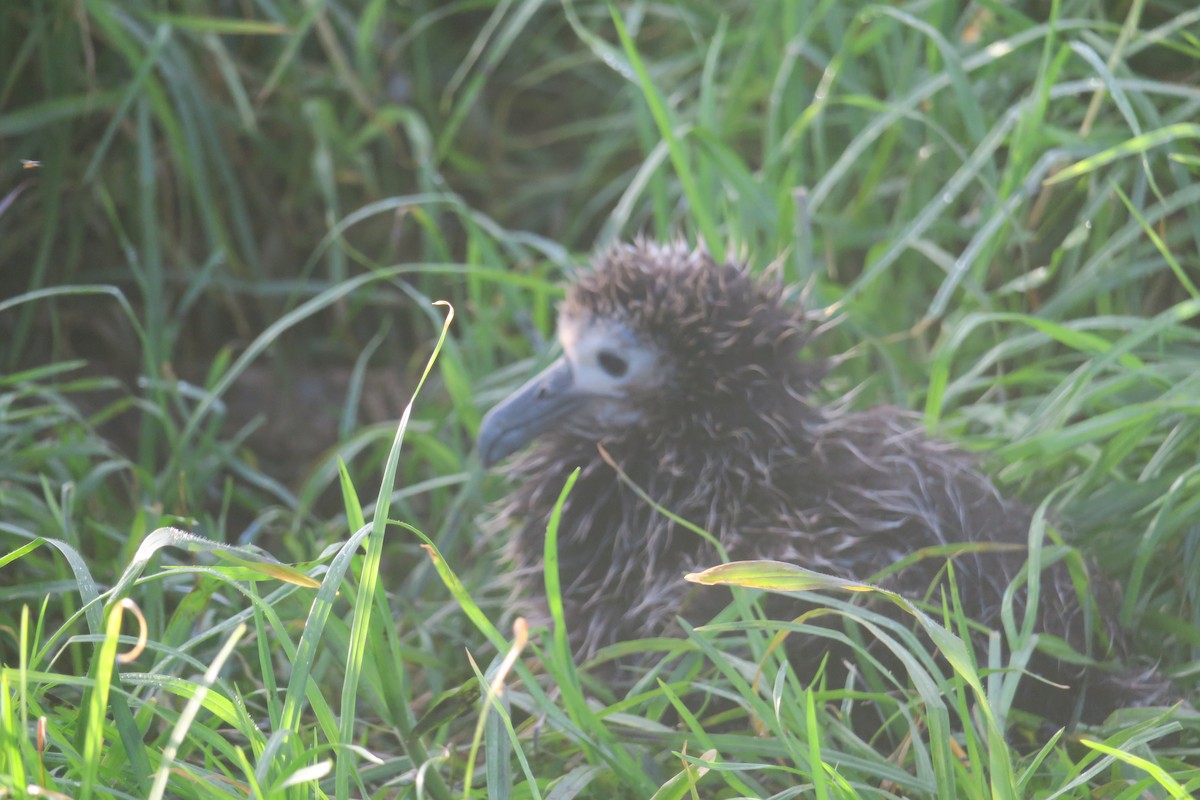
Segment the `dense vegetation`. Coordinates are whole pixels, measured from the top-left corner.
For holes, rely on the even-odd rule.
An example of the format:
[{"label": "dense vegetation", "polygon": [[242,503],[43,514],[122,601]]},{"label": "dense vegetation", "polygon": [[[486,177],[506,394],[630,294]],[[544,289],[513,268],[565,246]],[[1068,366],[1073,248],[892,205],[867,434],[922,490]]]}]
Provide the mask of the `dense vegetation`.
[{"label": "dense vegetation", "polygon": [[[884,682],[806,686],[784,667],[744,595],[720,626],[682,641],[627,644],[663,654],[660,671],[616,697],[537,630],[512,664],[514,638],[495,555],[501,542],[480,532],[504,477],[484,474],[470,449],[482,412],[528,373],[551,330],[559,283],[594,247],[639,233],[685,237],[761,270],[774,263],[830,328],[816,347],[840,358],[825,393],[923,410],[928,428],[980,452],[1005,490],[1045,505],[1049,528],[1126,587],[1121,615],[1142,652],[1196,699],[1200,627],[1200,14],[1191,0],[859,4],[822,0],[559,1],[329,0],[325,2],[85,0],[0,5],[0,796],[151,797],[1185,797],[1200,790],[1200,741],[1193,712],[1120,714],[1102,728],[1043,736],[1032,719],[1010,712],[1001,663],[968,664],[950,676],[915,669],[910,702],[879,741],[863,741],[845,720],[854,704],[883,702]],[[831,607],[861,613],[834,592]]]}]

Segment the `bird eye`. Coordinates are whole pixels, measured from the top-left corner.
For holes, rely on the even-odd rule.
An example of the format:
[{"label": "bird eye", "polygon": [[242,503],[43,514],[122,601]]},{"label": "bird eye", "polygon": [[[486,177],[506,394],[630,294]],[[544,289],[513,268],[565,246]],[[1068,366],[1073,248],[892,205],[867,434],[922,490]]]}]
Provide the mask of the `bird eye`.
[{"label": "bird eye", "polygon": [[602,369],[611,377],[619,378],[625,375],[628,369],[628,364],[626,360],[609,351],[601,351],[598,355],[598,362]]}]

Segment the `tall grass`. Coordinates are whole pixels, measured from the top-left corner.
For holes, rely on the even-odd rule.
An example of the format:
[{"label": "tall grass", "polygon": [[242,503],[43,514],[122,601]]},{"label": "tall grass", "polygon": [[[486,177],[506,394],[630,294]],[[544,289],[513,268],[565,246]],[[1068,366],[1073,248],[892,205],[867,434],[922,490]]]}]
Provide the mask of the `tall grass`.
[{"label": "tall grass", "polygon": [[[748,589],[719,618],[679,639],[621,643],[599,659],[639,652],[649,671],[627,691],[613,692],[590,664],[573,664],[559,632],[511,630],[485,504],[505,490],[470,454],[481,413],[527,374],[551,332],[559,283],[591,249],[630,235],[683,236],[762,271],[774,265],[828,328],[815,349],[841,355],[823,395],[923,409],[928,430],[979,451],[1007,491],[1041,503],[1065,539],[1125,586],[1122,616],[1141,651],[1195,698],[1200,652],[1200,127],[1200,11],[1172,0],[876,4],[801,1],[384,3],[380,0],[169,6],[138,0],[0,7],[0,735],[0,791],[12,796],[222,797],[1185,797],[1200,790],[1200,752],[1194,715],[1126,712],[1099,729],[1041,737],[1011,703],[1013,672],[1031,646],[963,653],[947,676],[913,632],[819,584],[822,616],[857,620],[860,631],[763,620]],[[774,646],[781,631],[839,639],[860,653],[852,685],[800,681]],[[403,375],[405,402],[437,353],[426,384],[400,426],[379,410],[381,371]],[[952,653],[968,625],[954,603],[932,618]],[[899,676],[874,665],[861,637],[880,638],[907,667]],[[849,720],[864,705],[884,710],[885,729],[865,739]],[[305,378],[338,371],[338,393],[313,395]],[[457,320],[442,339],[438,298],[453,302]],[[262,437],[298,455],[266,458]]]}]

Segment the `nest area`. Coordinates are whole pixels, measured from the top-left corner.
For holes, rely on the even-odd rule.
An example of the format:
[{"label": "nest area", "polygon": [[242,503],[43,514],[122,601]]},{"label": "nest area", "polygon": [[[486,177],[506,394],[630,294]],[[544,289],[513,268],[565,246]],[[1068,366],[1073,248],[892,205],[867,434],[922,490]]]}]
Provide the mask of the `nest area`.
[{"label": "nest area", "polygon": [[[508,538],[515,593],[535,617],[544,603],[541,560],[546,526],[567,474],[582,470],[562,511],[558,542],[564,606],[574,647],[583,657],[617,641],[678,633],[676,617],[703,624],[729,599],[722,592],[694,592],[681,575],[718,563],[719,551],[657,510],[621,479],[614,464],[659,507],[709,530],[732,560],[772,558],[854,580],[866,580],[921,548],[960,543],[995,544],[956,557],[954,575],[966,614],[989,629],[999,629],[1003,592],[1026,567],[1032,509],[1002,495],[965,452],[925,435],[911,415],[889,406],[857,412],[821,407],[809,399],[825,368],[802,356],[811,328],[802,310],[787,304],[779,287],[756,279],[737,264],[718,264],[702,251],[641,241],[605,252],[570,285],[559,318],[563,356],[489,413],[480,432],[480,449],[489,464],[530,445],[508,468],[515,487],[495,520]],[[1099,721],[1115,708],[1168,702],[1174,690],[1153,670],[1084,668],[1039,653],[1029,667],[1052,683],[1024,679],[1016,704],[1056,722]],[[1062,639],[1079,653],[1120,661],[1128,656],[1125,636],[1115,621],[1119,590],[1095,574],[1089,583],[1094,598],[1080,597],[1063,561],[1041,570],[1037,630]],[[936,596],[947,579],[944,559],[927,557],[885,577],[882,586],[913,598]],[[801,669],[813,669],[825,650],[793,647],[792,659]],[[773,599],[771,610],[789,618],[797,613],[796,603]],[[1099,609],[1098,620],[1088,620],[1091,599]]]}]

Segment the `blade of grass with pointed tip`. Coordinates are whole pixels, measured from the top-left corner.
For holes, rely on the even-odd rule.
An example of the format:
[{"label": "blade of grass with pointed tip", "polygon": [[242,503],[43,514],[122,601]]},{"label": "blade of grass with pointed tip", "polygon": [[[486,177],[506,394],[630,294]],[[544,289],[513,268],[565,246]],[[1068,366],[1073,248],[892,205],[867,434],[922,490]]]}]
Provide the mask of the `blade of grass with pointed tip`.
[{"label": "blade of grass with pointed tip", "polygon": [[[350,647],[346,657],[340,712],[340,739],[343,746],[354,745],[358,723],[356,716],[358,685],[362,669],[373,606],[378,585],[384,537],[388,521],[388,511],[404,436],[417,397],[429,376],[445,341],[454,318],[453,307],[442,300],[434,304],[447,307],[447,314],[437,341],[409,401],[404,408],[385,466],[359,579],[359,587],[352,619]],[[340,799],[350,797],[351,759],[338,759],[335,775],[335,796]],[[449,792],[436,770],[426,775],[431,793],[438,798],[449,798]],[[423,749],[408,754],[417,762],[424,762],[428,758]],[[411,738],[407,743],[411,746],[417,741]]]},{"label": "blade of grass with pointed tip", "polygon": [[544,541],[543,562],[546,598],[553,623],[553,646],[555,658],[546,664],[558,685],[569,716],[583,730],[592,732],[600,746],[594,751],[589,743],[584,745],[591,759],[608,761],[623,778],[632,782],[643,792],[653,788],[650,778],[634,761],[629,753],[590,708],[582,691],[570,644],[559,571],[558,535],[564,504],[580,473],[577,467],[568,477],[551,512]]}]

